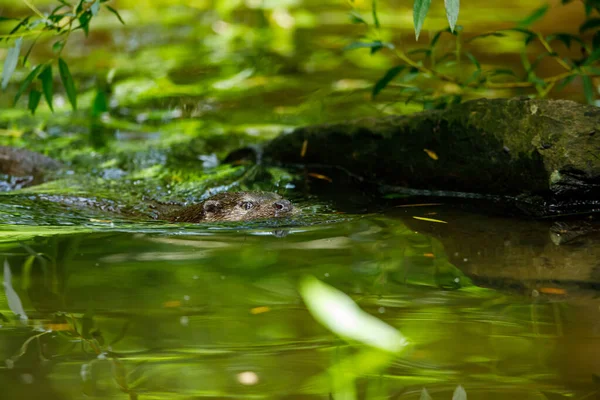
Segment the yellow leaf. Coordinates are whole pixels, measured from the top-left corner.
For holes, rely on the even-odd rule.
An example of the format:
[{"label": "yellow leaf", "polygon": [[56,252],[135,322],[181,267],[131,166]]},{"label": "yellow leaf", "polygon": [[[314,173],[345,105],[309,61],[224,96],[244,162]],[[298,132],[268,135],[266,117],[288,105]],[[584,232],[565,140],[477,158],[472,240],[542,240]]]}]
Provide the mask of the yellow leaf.
[{"label": "yellow leaf", "polygon": [[438,156],[436,153],[428,149],[423,149],[427,154],[428,156],[434,160],[438,160],[439,157]]},{"label": "yellow leaf", "polygon": [[302,145],[301,152],[301,154],[300,154],[302,158],[305,157],[307,149],[308,144],[308,140],[305,139]]},{"label": "yellow leaf", "polygon": [[429,218],[423,217],[419,217],[413,216],[414,219],[426,221],[431,222],[442,223],[446,223],[448,222],[440,220]]}]

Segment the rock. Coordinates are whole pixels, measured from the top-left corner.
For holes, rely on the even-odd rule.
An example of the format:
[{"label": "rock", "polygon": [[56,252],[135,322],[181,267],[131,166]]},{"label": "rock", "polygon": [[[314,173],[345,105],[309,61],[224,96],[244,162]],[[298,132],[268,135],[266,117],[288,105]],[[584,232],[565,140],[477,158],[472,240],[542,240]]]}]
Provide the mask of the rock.
[{"label": "rock", "polygon": [[458,193],[460,197],[475,193],[484,196],[507,196],[516,202],[525,204],[524,209],[536,215],[563,214],[575,212],[593,212],[600,209],[600,108],[562,100],[534,100],[526,98],[508,99],[482,99],[466,102],[445,110],[435,110],[409,115],[375,118],[332,124],[303,127],[275,139],[266,146],[264,157],[267,162],[286,165],[300,164],[314,168],[333,167],[345,170],[379,186],[396,187],[421,190],[425,194],[446,196]]}]

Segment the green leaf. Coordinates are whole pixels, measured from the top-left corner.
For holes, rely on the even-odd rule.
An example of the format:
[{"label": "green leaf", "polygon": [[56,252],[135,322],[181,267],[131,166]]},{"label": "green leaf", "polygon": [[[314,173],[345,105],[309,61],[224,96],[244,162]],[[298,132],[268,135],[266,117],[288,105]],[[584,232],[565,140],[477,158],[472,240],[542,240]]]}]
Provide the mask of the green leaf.
[{"label": "green leaf", "polygon": [[479,62],[472,53],[468,52],[465,53],[465,54],[470,61],[476,66],[477,70],[481,71],[481,66]]},{"label": "green leaf", "polygon": [[445,29],[438,31],[433,37],[430,43],[430,48],[433,48],[437,43],[442,34],[446,32],[456,35],[456,32],[453,31],[449,28],[445,28]]},{"label": "green leaf", "polygon": [[453,32],[458,18],[458,17],[460,5],[460,0],[444,0],[445,4],[446,13],[450,28]]},{"label": "green leaf", "polygon": [[23,56],[22,66],[25,66],[33,48],[35,45],[37,41],[40,36],[38,36],[33,42],[26,53],[24,57]]},{"label": "green leaf", "polygon": [[400,65],[401,66],[396,66],[389,69],[382,78],[377,81],[373,89],[372,94],[373,98],[377,96],[397,75],[403,71],[406,66]]},{"label": "green leaf", "polygon": [[474,71],[473,72],[469,77],[464,83],[464,85],[468,85],[469,84],[473,81],[480,80],[482,73],[481,69],[478,69]]},{"label": "green leaf", "polygon": [[120,15],[117,10],[116,10],[112,7],[108,5],[105,5],[106,8],[117,17],[120,22],[124,25],[126,24]]},{"label": "green leaf", "polygon": [[376,51],[384,47],[387,47],[391,49],[394,48],[392,44],[379,41],[374,41],[372,42],[354,42],[350,44],[344,48],[344,51],[353,50],[363,48],[369,48]]},{"label": "green leaf", "polygon": [[586,66],[591,64],[597,60],[599,57],[600,59],[600,49],[596,49],[586,58],[582,65]]},{"label": "green leaf", "polygon": [[592,41],[592,45],[594,50],[600,48],[600,31],[597,31],[594,35]]},{"label": "green leaf", "polygon": [[488,32],[490,33],[479,34],[481,35],[476,35],[466,40],[466,42],[470,42],[476,39],[490,37],[505,37],[506,35],[500,32]]},{"label": "green leaf", "polygon": [[432,51],[430,48],[418,48],[409,51],[405,54],[410,55],[414,55],[422,53],[426,56],[430,56]]},{"label": "green leaf", "polygon": [[577,36],[566,33],[557,33],[555,34],[551,34],[546,37],[546,41],[549,43],[555,40],[559,40],[561,42],[569,49],[573,41],[580,43],[581,45],[585,45],[582,39]]},{"label": "green leaf", "polygon": [[525,43],[527,44],[529,43],[537,36],[535,32],[522,28],[507,28],[509,29],[504,29],[501,31],[512,31],[521,33],[526,35]]},{"label": "green leaf", "polygon": [[349,15],[349,16],[351,23],[356,24],[363,24],[368,25],[368,23],[359,15],[355,12],[351,12]]},{"label": "green leaf", "polygon": [[593,104],[594,98],[594,89],[592,81],[590,77],[588,76],[582,76],[584,92],[585,97],[588,104]]},{"label": "green leaf", "polygon": [[28,290],[31,286],[32,275],[31,277],[34,262],[37,256],[33,255],[29,255],[31,256],[27,257],[22,266],[21,279],[21,286],[22,290]]},{"label": "green leaf", "polygon": [[21,96],[30,85],[33,80],[38,77],[39,73],[41,72],[42,68],[45,64],[40,64],[34,68],[27,76],[23,81],[18,89],[14,99],[14,100],[15,105]]},{"label": "green leaf", "polygon": [[337,335],[343,338],[357,341],[372,347],[393,353],[399,352],[407,345],[407,341],[398,330],[360,309],[351,298],[342,292],[330,286],[311,276],[301,279],[299,291],[309,311],[317,321]]},{"label": "green leaf", "polygon": [[561,80],[556,86],[557,91],[558,90],[561,90],[574,80],[577,76],[578,75],[571,75]]},{"label": "green leaf", "polygon": [[59,73],[64,86],[68,97],[73,109],[73,110],[77,110],[77,96],[74,81],[70,72],[68,66],[65,61],[60,57],[58,61],[59,69]]},{"label": "green leaf", "polygon": [[423,24],[430,6],[431,0],[414,0],[413,9],[413,17],[416,40],[418,40]]},{"label": "green leaf", "polygon": [[35,89],[32,89],[29,93],[28,105],[28,109],[30,110],[32,114],[35,114],[35,112],[39,104],[41,97],[41,92]]},{"label": "green leaf", "polygon": [[53,86],[52,67],[49,63],[42,71],[39,76],[40,81],[41,79],[42,85],[43,93],[47,103],[51,111],[53,111]]},{"label": "green leaf", "polygon": [[579,32],[582,33],[588,30],[593,29],[600,27],[600,18],[593,18],[586,20],[579,28]]},{"label": "green leaf", "polygon": [[508,75],[517,78],[516,74],[511,69],[507,69],[497,68],[499,69],[494,69],[487,71],[487,74],[489,77],[501,75]]},{"label": "green leaf", "polygon": [[376,29],[378,29],[380,28],[380,24],[377,13],[377,0],[372,0],[372,13],[374,24]]},{"label": "green leaf", "polygon": [[107,96],[104,90],[98,89],[96,95],[92,104],[92,117],[98,117],[104,112],[108,111],[108,101]]},{"label": "green leaf", "polygon": [[7,40],[16,32],[20,29],[21,26],[25,26],[29,21],[31,17],[32,16],[28,16],[23,19],[8,33]]},{"label": "green leaf", "polygon": [[76,29],[80,28],[83,30],[86,37],[89,35],[89,24],[91,20],[92,16],[92,14],[88,11],[89,12],[85,12],[79,16],[78,20],[79,20],[80,25],[78,28],[74,28]]},{"label": "green leaf", "polygon": [[2,90],[5,90],[17,66],[23,39],[21,36],[20,38],[16,39],[14,46],[8,49],[7,55],[5,60],[3,69],[2,74]]},{"label": "green leaf", "polygon": [[52,45],[52,51],[56,54],[60,53],[64,47],[65,43],[63,40],[59,40]]},{"label": "green leaf", "polygon": [[549,8],[547,4],[533,11],[531,14],[521,21],[518,24],[519,27],[527,27],[531,25],[543,17],[547,12]]}]

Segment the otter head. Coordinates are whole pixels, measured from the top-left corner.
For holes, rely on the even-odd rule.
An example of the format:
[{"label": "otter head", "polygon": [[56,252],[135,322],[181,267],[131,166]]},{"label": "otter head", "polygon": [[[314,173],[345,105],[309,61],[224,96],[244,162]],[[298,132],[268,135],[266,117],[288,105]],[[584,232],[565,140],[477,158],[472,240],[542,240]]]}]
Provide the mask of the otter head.
[{"label": "otter head", "polygon": [[258,219],[265,219],[282,217],[292,215],[298,212],[289,200],[284,199],[277,194],[268,192],[225,192],[213,196],[201,203],[187,207],[171,215],[169,219],[173,221],[182,222],[206,222],[229,221],[244,221]]},{"label": "otter head", "polygon": [[266,192],[226,192],[214,196],[208,199],[203,203],[203,220],[208,221],[243,221],[257,219],[264,219],[282,217],[293,214],[295,210],[291,202],[274,193]]}]

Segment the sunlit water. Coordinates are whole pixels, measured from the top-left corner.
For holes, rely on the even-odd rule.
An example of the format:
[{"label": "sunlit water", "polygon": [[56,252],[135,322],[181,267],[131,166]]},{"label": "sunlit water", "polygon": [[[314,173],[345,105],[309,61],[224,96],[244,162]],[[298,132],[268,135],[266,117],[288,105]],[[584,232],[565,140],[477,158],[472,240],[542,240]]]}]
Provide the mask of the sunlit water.
[{"label": "sunlit water", "polygon": [[[19,399],[138,398],[142,399],[205,398],[343,398],[336,366],[346,365],[345,373],[358,377],[343,384],[355,388],[358,398],[418,398],[423,387],[436,399],[450,399],[457,385],[462,385],[470,398],[539,399],[542,392],[579,398],[596,392],[595,373],[599,373],[599,303],[594,288],[598,281],[598,246],[593,234],[573,244],[556,245],[550,223],[526,222],[468,214],[440,206],[424,208],[397,208],[384,215],[346,216],[302,227],[300,220],[274,222],[266,229],[259,223],[248,226],[185,226],[113,222],[109,227],[98,223],[85,227],[32,227],[30,232],[7,225],[1,227],[2,251],[13,277],[3,291],[0,343],[2,398]],[[309,274],[349,294],[363,309],[400,330],[411,344],[396,358],[378,352],[370,355],[373,364],[352,361],[359,353],[370,353],[366,346],[338,339],[314,320],[298,293],[298,279]],[[17,296],[28,319],[17,316],[13,297]],[[417,216],[433,218],[448,224],[413,219]]]}]

